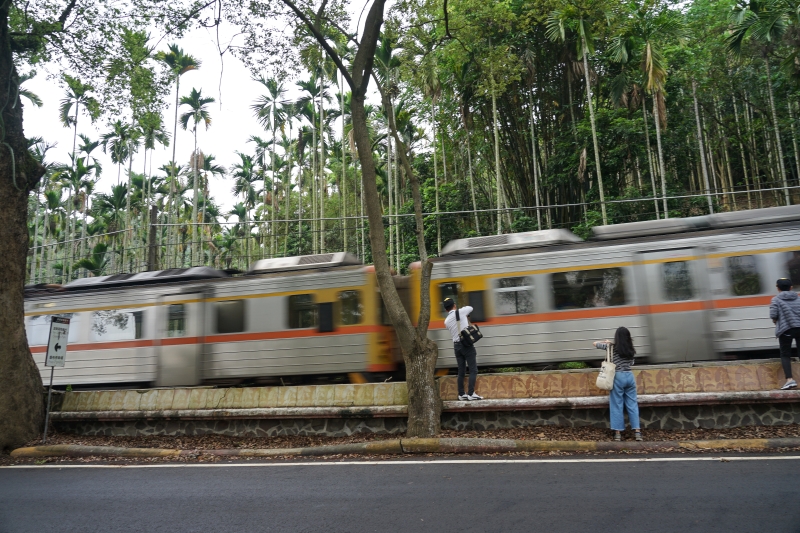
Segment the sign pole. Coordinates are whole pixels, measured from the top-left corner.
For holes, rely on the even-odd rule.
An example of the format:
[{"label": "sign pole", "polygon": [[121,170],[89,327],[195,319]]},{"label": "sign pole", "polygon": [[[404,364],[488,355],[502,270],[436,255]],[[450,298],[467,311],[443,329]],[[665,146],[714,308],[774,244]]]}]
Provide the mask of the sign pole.
[{"label": "sign pole", "polygon": [[70,322],[70,318],[55,316],[51,318],[51,324],[47,350],[45,360],[45,366],[51,367],[51,372],[47,403],[45,424],[42,443],[46,445],[47,434],[48,430],[54,369],[56,366],[65,367],[66,354]]},{"label": "sign pole", "polygon": [[45,424],[43,438],[42,444],[46,444],[47,435],[49,423],[49,419],[51,400],[52,387],[54,371],[55,366],[51,366],[51,374],[49,387],[48,394]]}]

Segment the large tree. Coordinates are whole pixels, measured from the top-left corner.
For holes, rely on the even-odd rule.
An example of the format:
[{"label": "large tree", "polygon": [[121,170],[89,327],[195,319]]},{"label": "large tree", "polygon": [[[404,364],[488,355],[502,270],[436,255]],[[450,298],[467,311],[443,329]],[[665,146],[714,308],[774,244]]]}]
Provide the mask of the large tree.
[{"label": "large tree", "polygon": [[[441,403],[434,375],[438,352],[437,345],[426,336],[430,315],[429,277],[432,266],[427,257],[422,224],[422,204],[418,185],[412,178],[417,238],[421,260],[422,278],[420,316],[411,318],[406,311],[395,286],[386,250],[386,242],[382,219],[381,199],[378,191],[376,166],[365,104],[372,75],[376,51],[384,20],[385,0],[373,0],[363,21],[363,29],[359,38],[343,29],[349,22],[337,6],[331,6],[324,0],[316,7],[307,2],[295,2],[291,0],[263,0],[233,5],[230,11],[246,32],[249,50],[268,50],[273,57],[269,61],[274,64],[282,62],[278,50],[288,51],[287,41],[296,39],[319,46],[341,74],[352,93],[351,106],[352,136],[356,146],[361,171],[372,256],[380,291],[390,319],[395,329],[405,362],[409,397],[408,412],[408,436],[424,437],[435,435],[440,431]],[[286,16],[296,25],[294,38],[270,29],[263,21]],[[355,56],[348,66],[337,51],[336,41],[349,40],[355,45]],[[252,63],[253,54],[244,54]]]},{"label": "large tree", "polygon": [[19,96],[20,74],[34,64],[58,63],[61,70],[78,73],[103,95],[103,84],[114,85],[105,78],[105,67],[109,59],[120,53],[123,29],[140,29],[146,25],[166,27],[169,32],[180,32],[203,5],[193,5],[183,11],[180,4],[148,0],[136,0],[123,6],[110,0],[40,0],[33,3],[20,0],[10,0],[0,5],[0,84],[7,89],[0,98],[0,275],[0,359],[0,450],[20,444],[36,436],[42,429],[44,414],[41,377],[30,354],[24,326],[23,289],[25,281],[25,263],[28,251],[28,196],[37,186],[46,169],[29,152],[23,126],[24,106]]}]

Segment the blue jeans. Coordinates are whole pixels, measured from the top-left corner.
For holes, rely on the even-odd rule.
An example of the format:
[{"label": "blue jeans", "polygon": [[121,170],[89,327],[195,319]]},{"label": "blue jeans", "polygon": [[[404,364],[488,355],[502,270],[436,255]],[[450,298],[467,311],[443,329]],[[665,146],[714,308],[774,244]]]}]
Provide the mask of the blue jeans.
[{"label": "blue jeans", "polygon": [[625,425],[623,411],[623,404],[628,414],[629,419],[632,429],[640,429],[639,411],[637,397],[636,383],[633,373],[629,372],[616,372],[614,380],[613,388],[610,393],[610,413],[611,429],[617,431],[625,431]]}]

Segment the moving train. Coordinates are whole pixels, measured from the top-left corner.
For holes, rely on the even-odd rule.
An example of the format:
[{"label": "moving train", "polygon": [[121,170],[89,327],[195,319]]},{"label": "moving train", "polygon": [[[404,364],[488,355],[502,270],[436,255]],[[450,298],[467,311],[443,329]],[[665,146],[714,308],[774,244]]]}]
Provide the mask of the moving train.
[{"label": "moving train", "polygon": [[[630,328],[639,354],[650,364],[772,355],[777,345],[767,310],[777,277],[789,277],[800,288],[800,206],[783,207],[595,227],[591,238],[584,241],[566,229],[557,229],[461,239],[448,243],[433,263],[431,293],[433,309],[429,336],[440,345],[438,367],[443,373],[456,366],[451,339],[444,328],[442,300],[448,296],[474,308],[471,319],[479,324],[485,336],[478,347],[479,365],[489,367],[597,360],[602,356],[589,341],[610,337],[619,325]],[[263,383],[276,380],[291,383],[317,376],[347,376],[353,382],[380,379],[402,370],[402,359],[378,291],[374,269],[347,252],[257,260],[246,274],[234,276],[207,266],[85,278],[59,286],[26,286],[26,328],[32,355],[42,371],[51,316],[71,317],[67,362],[55,375],[55,385],[190,386],[205,384]],[[412,317],[419,316],[420,265],[412,263],[409,276],[395,276],[395,285]]]}]

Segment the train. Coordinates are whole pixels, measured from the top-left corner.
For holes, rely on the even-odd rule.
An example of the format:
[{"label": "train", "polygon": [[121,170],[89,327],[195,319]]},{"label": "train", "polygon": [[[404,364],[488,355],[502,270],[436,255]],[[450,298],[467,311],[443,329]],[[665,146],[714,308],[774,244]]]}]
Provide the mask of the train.
[{"label": "train", "polygon": [[[443,324],[445,313],[441,303],[447,297],[474,308],[470,318],[485,334],[478,347],[479,366],[497,368],[577,361],[596,362],[604,355],[591,348],[591,340],[608,338],[619,325],[631,329],[639,358],[651,364],[775,355],[778,347],[767,309],[777,278],[788,277],[800,288],[800,205],[647,221],[595,227],[586,241],[565,228],[457,239],[448,243],[432,261],[430,338],[439,344],[438,370],[442,375],[456,367],[451,340]],[[71,317],[66,366],[55,373],[55,386],[196,386],[206,384],[268,383],[332,377],[358,383],[385,379],[402,373],[402,356],[382,302],[374,268],[347,252],[256,260],[247,272],[236,275],[204,266],[83,278],[62,285],[26,286],[25,325],[32,356],[42,372],[51,316]],[[394,276],[395,284],[412,319],[419,315],[421,272],[416,262],[405,276]]]}]

